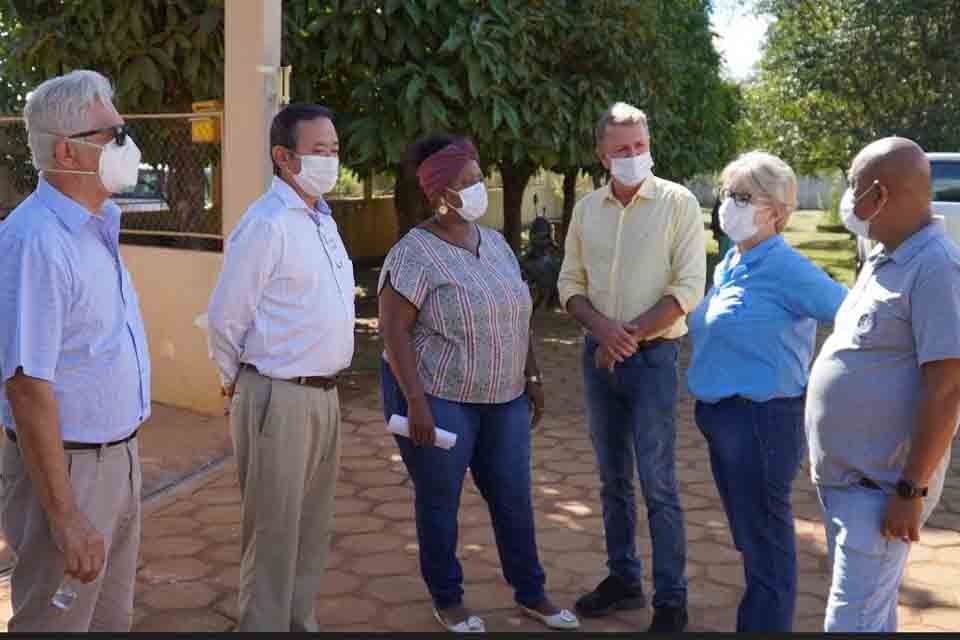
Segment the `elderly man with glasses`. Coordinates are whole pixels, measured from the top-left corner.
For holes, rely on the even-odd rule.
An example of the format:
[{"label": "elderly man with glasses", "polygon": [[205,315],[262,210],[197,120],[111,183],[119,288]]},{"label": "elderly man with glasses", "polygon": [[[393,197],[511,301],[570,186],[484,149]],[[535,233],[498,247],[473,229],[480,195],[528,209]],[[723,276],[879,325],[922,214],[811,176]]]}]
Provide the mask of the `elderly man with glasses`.
[{"label": "elderly man with glasses", "polygon": [[141,471],[136,430],[150,414],[150,364],[144,328],[131,278],[118,251],[120,211],[109,197],[136,185],[141,154],[112,103],[112,89],[107,79],[92,71],[76,71],[44,82],[30,93],[24,111],[30,149],[41,176],[36,190],[0,226],[0,367],[4,388],[0,390],[0,423],[6,425],[0,479],[3,530],[18,559],[11,576],[13,612],[8,629],[18,632],[127,632],[131,626],[141,522]]}]

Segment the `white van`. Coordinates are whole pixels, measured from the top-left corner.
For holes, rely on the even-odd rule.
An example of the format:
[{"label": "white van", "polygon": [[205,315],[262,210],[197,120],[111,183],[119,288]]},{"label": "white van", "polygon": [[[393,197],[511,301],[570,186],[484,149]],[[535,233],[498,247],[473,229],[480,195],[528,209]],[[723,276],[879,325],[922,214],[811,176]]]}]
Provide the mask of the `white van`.
[{"label": "white van", "polygon": [[[956,243],[960,246],[960,153],[926,153],[931,165],[932,193],[931,213],[942,219],[947,233]],[[857,237],[857,268],[858,272],[876,241],[868,240]]]}]

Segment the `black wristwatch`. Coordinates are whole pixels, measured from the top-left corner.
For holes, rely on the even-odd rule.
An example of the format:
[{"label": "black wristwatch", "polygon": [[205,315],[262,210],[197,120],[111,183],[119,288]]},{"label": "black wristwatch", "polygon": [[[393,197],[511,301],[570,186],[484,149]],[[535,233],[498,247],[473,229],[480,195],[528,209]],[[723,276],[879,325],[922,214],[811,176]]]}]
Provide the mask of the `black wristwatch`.
[{"label": "black wristwatch", "polygon": [[896,493],[901,498],[908,499],[922,497],[926,497],[928,493],[928,488],[925,487],[921,488],[916,487],[912,482],[901,478],[896,485]]}]

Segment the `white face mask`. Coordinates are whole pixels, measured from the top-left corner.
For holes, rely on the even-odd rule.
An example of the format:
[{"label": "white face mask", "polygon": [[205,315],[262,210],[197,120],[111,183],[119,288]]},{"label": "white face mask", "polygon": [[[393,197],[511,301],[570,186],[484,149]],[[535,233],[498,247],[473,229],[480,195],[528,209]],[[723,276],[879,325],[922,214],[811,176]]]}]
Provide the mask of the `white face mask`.
[{"label": "white face mask", "polygon": [[461,217],[468,222],[472,222],[483,216],[487,209],[488,205],[488,196],[483,182],[481,181],[461,191],[457,192],[462,202],[462,207],[459,209],[454,208]]},{"label": "white face mask", "polygon": [[98,171],[86,171],[55,169],[44,169],[44,173],[61,173],[83,175],[98,175],[104,189],[113,194],[122,193],[135,187],[138,181],[141,151],[130,136],[128,135],[123,146],[118,146],[115,140],[103,145],[72,138],[68,142],[98,147],[101,151]]},{"label": "white face mask", "polygon": [[839,212],[844,226],[851,232],[863,238],[869,238],[870,223],[880,212],[882,207],[877,209],[868,219],[862,219],[856,216],[854,210],[857,202],[873,189],[878,184],[875,182],[858,197],[854,197],[853,189],[847,188],[842,198],[839,208]]},{"label": "white face mask", "polygon": [[742,206],[737,205],[733,197],[729,197],[724,201],[719,210],[720,226],[724,233],[736,244],[742,243],[756,235],[758,231],[755,219],[755,209],[752,203]]},{"label": "white face mask", "polygon": [[339,165],[339,156],[303,155],[296,154],[301,158],[301,168],[300,173],[293,176],[303,191],[312,197],[318,198],[332,190],[338,179]]},{"label": "white face mask", "polygon": [[651,153],[647,152],[639,155],[623,158],[610,158],[610,168],[611,174],[617,181],[626,186],[631,187],[638,185],[647,177],[651,175],[654,164]]}]

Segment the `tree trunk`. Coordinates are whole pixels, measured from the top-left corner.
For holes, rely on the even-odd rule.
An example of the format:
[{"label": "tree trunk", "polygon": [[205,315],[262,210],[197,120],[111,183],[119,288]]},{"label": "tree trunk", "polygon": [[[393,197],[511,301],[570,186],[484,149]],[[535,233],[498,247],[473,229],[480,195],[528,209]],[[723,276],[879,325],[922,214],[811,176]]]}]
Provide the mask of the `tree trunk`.
[{"label": "tree trunk", "polygon": [[562,224],[560,242],[561,247],[565,246],[566,237],[570,224],[576,197],[576,187],[579,171],[578,167],[564,172],[563,187],[563,207]]},{"label": "tree trunk", "polygon": [[522,227],[522,207],[524,191],[535,170],[534,166],[526,162],[516,163],[505,161],[499,165],[503,184],[503,207],[504,225],[503,232],[506,239],[518,256],[520,252]]},{"label": "tree trunk", "polygon": [[397,180],[394,190],[394,208],[397,216],[398,238],[402,237],[414,227],[431,216],[420,190],[415,170],[401,165],[397,169]]}]

